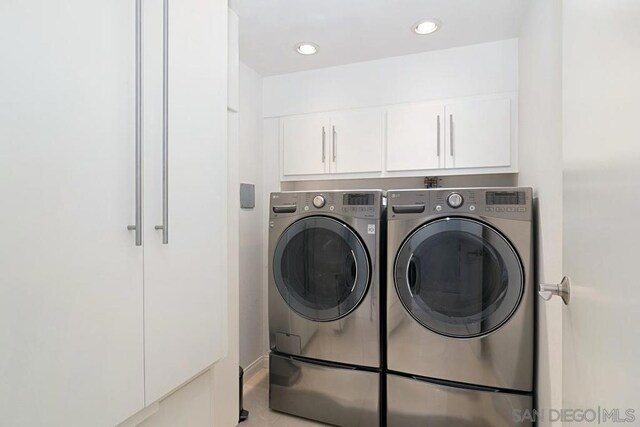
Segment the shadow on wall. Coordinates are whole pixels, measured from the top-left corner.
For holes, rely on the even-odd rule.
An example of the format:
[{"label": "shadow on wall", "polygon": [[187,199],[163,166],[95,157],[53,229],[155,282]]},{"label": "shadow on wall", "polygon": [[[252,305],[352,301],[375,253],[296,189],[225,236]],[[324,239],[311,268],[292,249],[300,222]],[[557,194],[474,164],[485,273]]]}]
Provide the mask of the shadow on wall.
[{"label": "shadow on wall", "polygon": [[[385,190],[394,189],[416,189],[425,188],[425,177],[407,177],[404,178],[349,179],[341,180],[307,181],[298,181],[282,182],[282,191],[338,190],[361,189],[381,189]],[[477,175],[447,176],[439,178],[439,186],[444,188],[463,187],[504,187],[517,186],[517,174],[489,174],[485,175]]]}]

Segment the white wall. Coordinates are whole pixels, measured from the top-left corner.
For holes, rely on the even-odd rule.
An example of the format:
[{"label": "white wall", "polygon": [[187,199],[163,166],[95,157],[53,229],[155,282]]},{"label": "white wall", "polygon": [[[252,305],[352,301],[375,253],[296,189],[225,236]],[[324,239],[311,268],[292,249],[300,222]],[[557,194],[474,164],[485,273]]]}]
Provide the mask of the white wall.
[{"label": "white wall", "polygon": [[[538,223],[538,282],[557,283],[562,277],[562,87],[562,2],[555,0],[537,0],[532,2],[523,22],[519,46],[519,120],[520,162],[519,185],[534,187],[534,194],[537,199]],[[539,301],[539,352],[537,385],[538,389],[538,407],[548,412],[549,408],[562,408],[562,302],[558,297],[548,302]],[[540,425],[551,425],[547,418]]]},{"label": "white wall", "polygon": [[276,76],[266,77],[263,82],[264,94],[263,114],[267,117],[332,110],[376,106],[448,98],[518,91],[518,39],[507,40],[391,58]]},{"label": "white wall", "polygon": [[263,251],[265,247],[263,236],[263,218],[266,214],[265,199],[263,195],[262,114],[262,77],[243,63],[240,63],[240,77],[239,122],[240,126],[239,143],[239,175],[240,183],[255,184],[256,205],[254,209],[240,209],[240,257],[241,263],[239,288],[240,332],[240,363],[245,369],[264,355],[264,331],[263,324],[265,316],[264,310],[265,306],[263,290]]}]

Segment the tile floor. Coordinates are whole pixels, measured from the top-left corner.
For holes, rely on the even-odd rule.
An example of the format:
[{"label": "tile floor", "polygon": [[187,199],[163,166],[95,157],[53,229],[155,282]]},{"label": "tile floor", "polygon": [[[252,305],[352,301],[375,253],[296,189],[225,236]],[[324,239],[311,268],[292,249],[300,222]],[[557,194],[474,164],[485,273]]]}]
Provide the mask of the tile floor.
[{"label": "tile floor", "polygon": [[244,399],[243,403],[244,409],[249,410],[249,418],[237,426],[241,427],[305,427],[326,426],[326,424],[316,422],[273,411],[268,408],[268,371],[263,369],[250,378],[244,385]]}]

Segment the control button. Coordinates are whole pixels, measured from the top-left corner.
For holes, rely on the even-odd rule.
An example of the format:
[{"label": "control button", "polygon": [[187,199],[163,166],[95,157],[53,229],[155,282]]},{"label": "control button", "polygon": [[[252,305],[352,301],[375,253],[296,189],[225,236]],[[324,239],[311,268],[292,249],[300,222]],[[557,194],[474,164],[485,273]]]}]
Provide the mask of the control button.
[{"label": "control button", "polygon": [[492,207],[486,207],[485,210],[487,212],[494,212],[494,208]]},{"label": "control button", "polygon": [[436,209],[436,211],[440,212],[442,210],[442,206],[441,205],[437,205],[435,209]]},{"label": "control button", "polygon": [[329,209],[330,211],[334,211],[335,207],[334,206],[330,206]]},{"label": "control button", "polygon": [[458,193],[452,193],[448,196],[447,201],[448,205],[453,208],[458,208],[463,205],[464,201],[463,196]]},{"label": "control button", "polygon": [[514,212],[517,210],[513,207],[507,207],[507,212]]},{"label": "control button", "polygon": [[476,208],[474,205],[470,205],[472,206],[469,206],[469,210],[473,212],[474,210],[475,212]]},{"label": "control button", "polygon": [[310,210],[309,209],[309,206],[305,206],[304,209],[306,211]]},{"label": "control button", "polygon": [[318,195],[314,197],[313,202],[314,207],[319,208],[317,209],[324,207],[326,203],[326,201],[325,197],[321,195]]},{"label": "control button", "polygon": [[517,209],[519,210],[517,211],[522,212],[526,212],[526,208],[522,207],[521,207]]},{"label": "control button", "polygon": [[501,207],[497,207],[496,210],[496,212],[504,212],[505,210],[505,208]]}]

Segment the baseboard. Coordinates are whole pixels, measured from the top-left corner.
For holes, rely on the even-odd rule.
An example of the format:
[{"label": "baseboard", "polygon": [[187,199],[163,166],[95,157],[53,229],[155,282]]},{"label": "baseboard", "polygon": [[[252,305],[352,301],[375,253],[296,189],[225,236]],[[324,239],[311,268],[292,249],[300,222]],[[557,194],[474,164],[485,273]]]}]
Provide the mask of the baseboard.
[{"label": "baseboard", "polygon": [[268,355],[263,355],[258,358],[244,369],[243,383],[247,383],[251,378],[263,369],[268,369],[269,358]]}]

